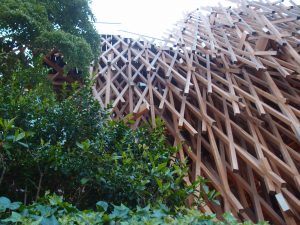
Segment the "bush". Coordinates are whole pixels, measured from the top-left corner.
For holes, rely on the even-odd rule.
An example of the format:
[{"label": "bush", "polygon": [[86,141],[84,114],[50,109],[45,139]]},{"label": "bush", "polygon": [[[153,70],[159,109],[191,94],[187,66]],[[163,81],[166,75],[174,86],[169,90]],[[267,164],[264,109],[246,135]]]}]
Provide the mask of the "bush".
[{"label": "bush", "polygon": [[[129,122],[110,120],[108,110],[101,109],[98,103],[93,97],[88,86],[76,91],[63,92],[63,98],[58,100],[50,85],[45,79],[46,71],[39,66],[31,67],[20,67],[11,76],[0,78],[0,99],[2,103],[0,107],[0,117],[3,122],[0,128],[1,137],[0,170],[2,177],[0,185],[0,193],[14,199],[29,203],[35,200],[47,190],[63,195],[68,200],[80,207],[93,207],[97,200],[109,201],[115,204],[125,204],[131,207],[138,205],[143,206],[160,202],[172,207],[184,205],[187,197],[196,193],[196,187],[207,182],[200,178],[189,186],[184,183],[183,178],[188,175],[186,165],[172,157],[179,149],[168,145],[164,135],[164,124],[157,118],[157,128],[153,129],[146,124],[135,130],[131,130]],[[201,204],[202,196],[200,192],[198,200]],[[10,128],[4,127],[5,123],[11,124]]]},{"label": "bush", "polygon": [[[87,210],[81,211],[72,205],[62,200],[62,197],[55,195],[47,195],[42,199],[40,201],[28,206],[24,206],[19,202],[12,202],[8,199],[4,197],[0,197],[0,221],[4,224],[40,224],[44,225],[49,224],[53,225],[60,224],[64,225],[75,224],[120,224],[125,225],[152,224],[174,224],[183,225],[187,224],[204,225],[251,225],[254,223],[248,222],[240,223],[229,213],[224,214],[224,222],[217,221],[214,214],[209,215],[196,210],[189,209],[182,207],[171,211],[167,206],[162,204],[154,206],[148,205],[142,208],[138,206],[131,209],[122,204],[118,206],[101,201],[96,204],[98,210]],[[267,223],[261,221],[260,225],[267,224]]]}]

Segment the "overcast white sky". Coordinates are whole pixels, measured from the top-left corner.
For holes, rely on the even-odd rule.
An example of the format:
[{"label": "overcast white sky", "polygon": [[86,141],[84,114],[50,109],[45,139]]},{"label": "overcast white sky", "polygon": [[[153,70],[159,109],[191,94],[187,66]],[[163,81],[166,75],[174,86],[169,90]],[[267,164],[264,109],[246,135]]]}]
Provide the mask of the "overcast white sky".
[{"label": "overcast white sky", "polygon": [[[204,6],[212,6],[217,5],[219,1],[225,6],[234,5],[223,0],[93,0],[91,6],[92,10],[98,21],[105,22],[118,22],[122,24],[95,24],[100,34],[119,34],[123,36],[132,36],[120,31],[121,30],[137,33],[154,37],[161,38],[168,29],[173,29],[172,25],[184,17],[184,13],[191,11]],[[300,0],[293,0],[299,4],[300,4]],[[289,0],[285,0],[286,3]]]}]

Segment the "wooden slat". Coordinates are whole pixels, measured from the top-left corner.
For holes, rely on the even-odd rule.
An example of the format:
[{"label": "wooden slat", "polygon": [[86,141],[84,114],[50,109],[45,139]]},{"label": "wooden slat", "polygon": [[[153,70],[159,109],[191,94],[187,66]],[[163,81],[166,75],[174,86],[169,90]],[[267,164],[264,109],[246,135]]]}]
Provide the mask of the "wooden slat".
[{"label": "wooden slat", "polygon": [[[187,156],[190,160],[190,176],[185,178],[188,184],[201,175],[210,180],[212,186],[221,193],[220,199],[222,203],[220,207],[207,201],[207,210],[220,214],[225,211],[230,211],[242,220],[250,219],[256,222],[267,218],[272,224],[300,224],[300,196],[300,175],[299,171],[300,157],[300,90],[300,69],[299,42],[300,15],[298,6],[287,7],[279,1],[271,3],[263,1],[237,1],[238,8],[213,7],[209,16],[202,15],[199,11],[192,12],[182,21],[177,24],[175,29],[160,47],[143,38],[128,43],[119,36],[102,36],[102,44],[105,50],[101,55],[99,72],[92,92],[103,107],[113,101],[113,110],[116,114],[115,118],[119,119],[133,112],[136,120],[134,128],[144,121],[148,121],[155,128],[155,117],[159,116],[164,120],[169,133],[173,138],[172,145],[184,142],[177,156],[182,160]],[[167,47],[168,42],[175,45],[171,48]]]}]

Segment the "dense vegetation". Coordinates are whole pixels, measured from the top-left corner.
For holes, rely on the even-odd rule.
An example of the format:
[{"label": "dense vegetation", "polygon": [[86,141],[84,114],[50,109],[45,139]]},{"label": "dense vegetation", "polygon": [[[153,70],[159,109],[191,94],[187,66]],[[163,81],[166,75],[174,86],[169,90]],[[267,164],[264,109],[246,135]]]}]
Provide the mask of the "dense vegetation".
[{"label": "dense vegetation", "polygon": [[0,56],[2,56],[0,64],[0,72],[6,72],[15,70],[14,64],[18,61],[30,65],[32,58],[42,53],[45,54],[54,49],[57,49],[63,53],[65,62],[67,62],[66,70],[76,67],[86,73],[87,67],[91,61],[99,55],[100,37],[91,22],[95,19],[89,7],[89,1],[85,0],[1,0],[0,15]]},{"label": "dense vegetation", "polygon": [[[130,116],[123,121],[110,121],[109,109],[102,109],[91,93],[91,84],[87,79],[84,87],[78,88],[78,83],[73,83],[71,88],[63,87],[58,98],[47,78],[48,70],[42,66],[41,54],[45,54],[54,49],[62,52],[69,69],[76,67],[84,71],[93,58],[97,57],[99,50],[99,37],[92,24],[93,17],[87,0],[2,0],[0,11],[0,192],[0,224],[142,224],[224,224],[220,222],[213,222],[214,215],[205,215],[196,210],[190,210],[184,207],[188,198],[194,195],[196,207],[203,203],[203,194],[216,203],[217,192],[208,190],[207,181],[200,177],[189,186],[184,181],[184,177],[188,176],[187,165],[174,157],[179,148],[169,146],[165,138],[163,122],[157,119],[157,128],[153,129],[146,124],[135,130],[130,129]],[[238,223],[227,213],[224,217],[228,223]]]},{"label": "dense vegetation", "polygon": [[[248,222],[240,223],[229,213],[224,213],[224,221],[217,221],[214,214],[205,214],[201,213],[197,210],[188,209],[183,207],[179,208],[175,211],[170,210],[166,205],[161,204],[155,207],[148,205],[145,207],[140,207],[138,206],[131,209],[122,204],[118,206],[109,204],[106,202],[100,201],[96,203],[97,208],[95,211],[89,210],[81,211],[69,203],[63,201],[62,197],[55,195],[47,195],[42,199],[29,206],[25,206],[18,202],[12,202],[8,199],[4,197],[0,198],[0,213],[7,209],[11,209],[12,212],[8,218],[1,220],[5,224],[12,224],[16,223],[29,224],[49,224],[53,225],[60,224],[66,225],[73,224],[111,224],[134,225],[145,224],[149,225],[158,224],[175,224],[182,225],[186,224],[209,225],[251,225],[252,223]],[[258,223],[262,225],[265,223]]]},{"label": "dense vegetation", "polygon": [[65,198],[79,206],[86,207],[94,204],[99,199],[109,201],[115,204],[125,203],[130,206],[143,205],[160,201],[173,206],[182,205],[187,197],[194,192],[199,182],[195,182],[192,186],[184,186],[183,177],[187,175],[186,166],[174,158],[171,166],[168,159],[178,150],[167,145],[163,134],[164,130],[162,124],[153,130],[146,126],[133,131],[124,121],[111,121],[106,110],[101,109],[98,104],[93,98],[87,87],[66,96],[64,100],[58,100],[46,80],[42,68],[36,67],[28,69],[20,68],[12,74],[7,81],[4,75],[0,80],[1,87],[0,92],[0,132],[1,150],[0,155],[2,175],[0,186],[0,191],[13,199],[17,199],[27,203],[36,199],[47,190],[58,193],[63,194]]}]

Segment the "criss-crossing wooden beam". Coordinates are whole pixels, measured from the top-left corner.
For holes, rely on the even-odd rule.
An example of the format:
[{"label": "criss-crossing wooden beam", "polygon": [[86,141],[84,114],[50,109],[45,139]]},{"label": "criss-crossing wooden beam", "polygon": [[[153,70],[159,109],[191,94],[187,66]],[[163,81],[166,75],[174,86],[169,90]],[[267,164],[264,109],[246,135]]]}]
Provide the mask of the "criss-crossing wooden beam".
[{"label": "criss-crossing wooden beam", "polygon": [[99,62],[99,70],[93,90],[95,97],[103,107],[112,104],[112,118],[122,118],[131,113],[136,121],[133,128],[145,122],[155,127],[155,116],[161,117],[165,122],[171,144],[183,143],[178,155],[181,160],[188,159],[190,169],[189,176],[185,178],[188,183],[194,180],[200,175],[206,177],[211,181],[210,185],[221,193],[219,199],[220,205],[207,201],[207,205],[200,209],[219,214],[225,211],[230,211],[241,220],[266,220],[274,224],[300,224],[300,55],[300,7],[291,0],[290,7],[280,1],[271,3],[267,1],[237,1],[238,8],[213,7],[208,17],[197,10],[188,14],[162,44],[142,38],[135,40],[112,35],[102,35],[102,52]]}]

